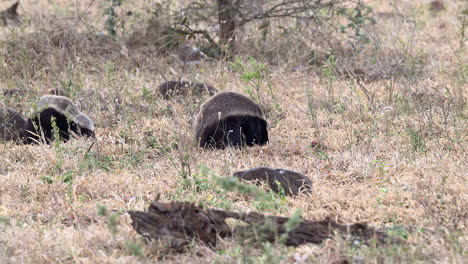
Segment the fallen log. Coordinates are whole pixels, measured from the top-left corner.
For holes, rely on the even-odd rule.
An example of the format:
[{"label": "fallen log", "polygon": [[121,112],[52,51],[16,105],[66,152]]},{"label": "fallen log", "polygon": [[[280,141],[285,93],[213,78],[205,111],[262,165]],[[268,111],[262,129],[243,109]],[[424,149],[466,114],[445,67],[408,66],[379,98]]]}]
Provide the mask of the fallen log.
[{"label": "fallen log", "polygon": [[[148,238],[157,240],[168,239],[170,247],[174,250],[180,252],[184,250],[194,238],[212,247],[216,246],[218,236],[223,237],[234,235],[244,237],[255,234],[266,241],[275,242],[281,237],[286,238],[283,242],[289,246],[297,246],[307,243],[314,243],[318,244],[338,234],[346,239],[356,240],[367,244],[373,238],[377,243],[400,242],[397,238],[390,237],[384,232],[378,231],[364,223],[357,223],[349,225],[341,225],[329,219],[314,221],[300,219],[298,225],[287,233],[287,224],[290,218],[273,216],[266,216],[256,212],[240,213],[214,209],[206,209],[187,202],[176,202],[162,203],[155,200],[149,207],[147,212],[135,211],[129,211],[134,229],[140,234]],[[232,228],[225,222],[227,218],[237,219],[248,225],[238,225]]]},{"label": "fallen log", "polygon": [[224,236],[230,235],[231,230],[225,221],[226,218],[217,214],[213,214],[209,211],[205,211],[201,208],[191,203],[183,202],[165,203],[153,202],[149,207],[147,212],[135,211],[129,211],[132,221],[132,225],[137,232],[145,237],[152,239],[167,239],[171,248],[179,252],[184,250],[189,244],[194,237],[210,246],[215,247],[217,240],[217,235]]}]

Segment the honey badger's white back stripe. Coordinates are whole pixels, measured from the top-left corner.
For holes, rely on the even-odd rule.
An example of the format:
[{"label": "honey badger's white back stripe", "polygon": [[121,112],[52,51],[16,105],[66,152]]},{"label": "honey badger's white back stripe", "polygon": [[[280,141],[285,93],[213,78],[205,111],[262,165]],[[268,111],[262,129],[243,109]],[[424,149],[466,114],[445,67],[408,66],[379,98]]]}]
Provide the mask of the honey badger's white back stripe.
[{"label": "honey badger's white back stripe", "polygon": [[42,96],[39,100],[37,107],[40,112],[48,108],[52,108],[61,113],[71,118],[75,123],[84,128],[89,130],[94,131],[94,125],[90,118],[81,112],[76,106],[69,98],[63,96],[49,95],[45,95],[47,96]]},{"label": "honey badger's white back stripe", "polygon": [[62,113],[63,114],[66,110],[68,114],[74,115],[80,112],[70,99],[66,97],[62,96],[48,95],[47,95],[40,97],[37,107],[39,111],[41,111],[47,108],[51,107]]}]

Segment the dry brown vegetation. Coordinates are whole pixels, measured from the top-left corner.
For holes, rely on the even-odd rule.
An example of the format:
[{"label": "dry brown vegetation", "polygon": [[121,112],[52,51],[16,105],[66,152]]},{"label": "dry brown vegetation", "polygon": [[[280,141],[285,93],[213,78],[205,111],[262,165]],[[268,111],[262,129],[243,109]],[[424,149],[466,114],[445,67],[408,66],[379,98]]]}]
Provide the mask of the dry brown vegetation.
[{"label": "dry brown vegetation", "polygon": [[[157,32],[148,32],[146,21],[157,1],[127,1],[117,9],[120,15],[132,11],[134,15],[125,17],[125,28],[114,38],[103,32],[105,1],[81,1],[22,1],[20,9],[24,21],[21,26],[0,28],[0,105],[19,109],[26,115],[32,111],[38,98],[52,89],[60,89],[94,120],[97,128],[97,143],[82,138],[59,144],[30,146],[4,142],[0,144],[0,263],[136,263],[140,262],[201,263],[273,263],[467,263],[468,186],[467,127],[468,60],[466,49],[466,1],[443,1],[444,9],[434,12],[430,1],[370,1],[377,24],[363,28],[372,42],[361,47],[340,32],[324,36],[313,26],[297,34],[282,35],[273,29],[265,39],[255,30],[256,25],[245,28],[241,34],[238,64],[211,60],[193,65],[181,65],[175,58],[175,49],[164,48]],[[186,201],[221,209],[290,217],[300,211],[303,218],[320,221],[327,217],[338,223],[366,222],[373,227],[385,227],[406,242],[393,245],[357,244],[338,236],[319,245],[308,244],[295,248],[266,243],[251,245],[241,239],[223,237],[213,249],[197,243],[186,252],[178,254],[167,250],[163,241],[146,241],[133,230],[127,210],[145,210],[158,193],[163,201]],[[155,89],[162,81],[179,78],[210,84],[219,90],[244,93],[258,101],[268,115],[270,141],[267,146],[241,149],[206,150],[193,147],[191,123],[203,98],[163,100]],[[262,200],[223,189],[217,180],[239,171],[259,166],[288,169],[308,175],[313,183],[313,195],[294,198],[273,194]],[[264,76],[254,82],[243,81],[244,66],[262,69],[256,62],[265,63]],[[26,95],[2,96],[5,89],[27,89]],[[1,2],[0,10],[12,4]]]}]

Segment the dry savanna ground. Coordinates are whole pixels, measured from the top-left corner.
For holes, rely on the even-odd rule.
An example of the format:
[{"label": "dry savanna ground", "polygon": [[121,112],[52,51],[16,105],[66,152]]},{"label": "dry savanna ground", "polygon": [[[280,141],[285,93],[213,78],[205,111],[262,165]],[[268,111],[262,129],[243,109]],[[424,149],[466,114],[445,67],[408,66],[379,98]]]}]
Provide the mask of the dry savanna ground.
[{"label": "dry savanna ground", "polygon": [[[0,96],[0,105],[18,108],[25,116],[32,111],[38,98],[52,89],[61,89],[93,119],[97,128],[97,143],[84,139],[74,139],[66,143],[32,146],[3,142],[0,146],[0,263],[137,263],[141,262],[198,263],[275,263],[467,263],[468,162],[467,155],[467,96],[468,60],[466,50],[466,1],[443,1],[443,10],[431,10],[431,1],[370,1],[377,23],[362,28],[371,41],[353,50],[350,38],[337,34],[319,37],[312,25],[300,34],[285,36],[273,31],[265,39],[247,27],[240,35],[238,67],[228,62],[208,61],[184,67],[176,60],[171,49],[161,51],[143,25],[157,1],[126,1],[116,9],[122,20],[116,37],[111,38],[104,29],[105,17],[101,16],[109,1],[40,1],[21,1],[20,9],[24,22],[20,26],[0,28],[0,89],[20,89],[29,91],[23,96]],[[185,253],[168,252],[162,242],[145,240],[133,230],[127,210],[145,210],[158,193],[162,201],[189,201],[209,207],[245,212],[256,211],[271,215],[291,216],[298,211],[305,219],[320,220],[329,217],[341,223],[365,222],[374,227],[389,227],[405,241],[401,244],[380,245],[351,243],[338,236],[319,245],[307,244],[296,248],[266,243],[254,246],[226,237],[214,249],[195,242]],[[156,88],[164,79],[180,79],[209,83],[223,91],[233,91],[249,95],[261,104],[267,115],[270,139],[268,146],[241,149],[206,150],[193,147],[191,123],[202,99],[184,98],[164,100],[156,93]],[[310,177],[314,185],[313,195],[293,198],[272,193],[266,201],[224,190],[215,181],[215,177],[227,177],[237,171],[259,166],[288,169],[301,172]],[[244,78],[254,71],[262,73],[249,82]],[[0,8],[5,8],[13,2],[1,1]],[[131,9],[133,16],[124,16]],[[326,148],[312,148],[318,144]]]}]

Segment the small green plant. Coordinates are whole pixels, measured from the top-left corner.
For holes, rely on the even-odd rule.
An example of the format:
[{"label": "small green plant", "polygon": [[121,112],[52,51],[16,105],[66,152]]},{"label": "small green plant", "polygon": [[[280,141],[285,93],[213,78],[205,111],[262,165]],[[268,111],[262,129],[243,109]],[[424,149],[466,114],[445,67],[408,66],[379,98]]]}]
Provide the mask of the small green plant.
[{"label": "small green plant", "polygon": [[[283,110],[281,106],[278,102],[273,102],[273,106],[276,111],[281,114],[283,114]],[[272,97],[275,101],[276,100],[275,96],[273,92],[272,86],[270,82],[268,82],[267,85],[269,93]]]},{"label": "small green plant", "polygon": [[106,156],[98,155],[97,153],[93,152],[86,152],[83,159],[80,163],[79,166],[79,170],[80,174],[84,173],[86,171],[96,169],[101,169],[105,171],[105,172],[109,172],[113,169],[114,165],[114,158],[111,156]]},{"label": "small green plant", "polygon": [[[353,8],[349,8],[345,7],[338,9],[337,14],[343,16],[347,19],[348,23],[340,27],[342,33],[344,34],[351,30],[353,34],[348,34],[349,38],[355,40],[360,44],[367,44],[371,42],[370,39],[363,28],[369,24],[375,24],[376,22],[374,18],[372,18],[373,11],[372,7],[361,1],[357,1],[355,6]],[[356,51],[357,47],[352,43],[351,43]]]},{"label": "small green plant", "polygon": [[316,130],[317,134],[318,132],[319,134],[320,128],[318,124],[317,115],[316,106],[312,93],[310,89],[307,89],[306,91],[307,101],[308,113],[310,117],[313,124],[313,126]]},{"label": "small green plant", "polygon": [[[245,263],[281,263],[284,259],[286,255],[286,248],[284,245],[288,238],[288,234],[297,228],[301,221],[301,213],[298,209],[293,215],[285,224],[286,232],[278,237],[277,225],[268,219],[263,223],[246,227],[243,231],[237,234],[236,239],[240,243],[240,248],[233,252],[236,256],[240,256]],[[258,210],[281,210],[286,205],[285,200],[284,189],[281,189],[279,195],[271,191],[266,192],[253,185],[244,184],[239,182],[235,177],[218,177],[214,176],[214,181],[226,191],[233,191],[243,195],[250,195],[254,196],[253,206]],[[259,257],[254,256],[250,256],[249,252],[252,247],[261,248],[262,253]],[[276,240],[277,244],[273,245],[267,239],[267,234],[276,234]]]},{"label": "small green plant", "polygon": [[144,133],[143,142],[146,147],[147,148],[152,149],[156,149],[156,148],[158,145],[158,141],[157,137],[154,136],[154,132],[153,130],[149,130]]},{"label": "small green plant", "polygon": [[189,191],[193,194],[196,194],[212,190],[213,189],[213,185],[208,178],[206,174],[205,174],[201,172],[199,173],[195,173],[190,175],[190,176],[181,174],[182,180],[181,185],[178,191],[179,195],[185,192],[185,191]]},{"label": "small green plant", "polygon": [[399,237],[406,240],[408,239],[410,234],[407,230],[402,227],[398,226],[394,226],[387,229],[386,232],[387,233],[391,236],[394,236]]},{"label": "small green plant", "polygon": [[242,195],[252,195],[255,199],[252,204],[256,210],[263,211],[282,211],[286,209],[286,198],[284,192],[278,194],[272,191],[267,192],[258,188],[257,186],[248,184],[240,183],[236,178],[232,177],[215,177],[215,182],[225,190],[230,191],[236,192]]},{"label": "small green plant", "polygon": [[[67,195],[70,199],[72,196],[72,189],[74,178],[75,171],[64,171],[64,152],[65,150],[62,144],[60,137],[60,130],[57,125],[55,117],[51,117],[51,123],[53,131],[53,145],[56,157],[56,162],[55,166],[57,173],[62,176],[57,177],[63,182],[67,184]],[[45,182],[50,184],[54,181],[49,177],[42,177],[41,179]]]},{"label": "small green plant", "polygon": [[259,62],[253,58],[249,57],[247,62],[244,62],[240,57],[236,57],[234,61],[229,64],[233,69],[241,72],[241,80],[247,84],[244,91],[248,94],[250,98],[259,103],[264,105],[264,103],[261,91],[264,82],[268,72],[266,68],[266,63]]},{"label": "small green plant", "polygon": [[119,220],[118,222],[119,216],[119,215],[115,213],[113,213],[109,218],[109,220],[108,227],[110,231],[111,231],[113,235],[116,235],[118,232],[118,228]]},{"label": "small green plant", "polygon": [[403,54],[403,60],[402,65],[404,65],[404,69],[403,74],[408,80],[411,80],[419,74],[421,73],[424,67],[427,63],[427,56],[423,49],[419,48],[420,49],[415,49],[413,41],[399,38],[397,40],[401,50]]},{"label": "small green plant", "polygon": [[377,205],[382,205],[384,200],[384,197],[383,196],[388,193],[388,189],[386,188],[382,188],[384,187],[380,188],[379,187],[379,191],[383,194],[381,196],[377,197],[376,201],[377,203]]},{"label": "small green plant", "polygon": [[6,217],[0,216],[0,231],[1,231],[7,227],[11,226],[11,224],[10,219]]},{"label": "small green plant", "polygon": [[107,16],[106,20],[105,21],[105,29],[109,35],[114,36],[118,35],[117,34],[117,30],[116,30],[119,20],[119,18],[115,10],[115,8],[121,6],[124,1],[125,0],[109,0],[107,1],[111,2],[110,6],[105,9],[103,15]]},{"label": "small green plant", "polygon": [[99,204],[97,206],[97,214],[100,216],[107,216],[107,207],[103,205]]},{"label": "small green plant", "polygon": [[401,94],[397,94],[396,97],[395,102],[399,113],[402,114],[408,115],[413,113],[414,111],[411,101],[408,97]]},{"label": "small green plant", "polygon": [[113,213],[110,215],[108,215],[107,208],[106,206],[98,204],[97,207],[97,214],[100,216],[104,217],[108,217],[108,221],[107,225],[112,234],[115,235],[119,232],[118,228],[119,222],[120,213]]},{"label": "small green plant", "polygon": [[[168,157],[171,162],[177,170],[179,174],[182,178],[186,184],[191,182],[187,179],[192,176],[190,162],[190,154],[186,153],[181,154],[183,153],[180,152],[178,157],[174,158],[173,156],[168,155]],[[179,164],[178,166],[176,162],[180,163]]]},{"label": "small green plant", "polygon": [[71,183],[69,184],[73,183],[74,177],[74,173],[76,172],[72,171],[68,171],[66,172],[61,176],[61,180],[65,183]]},{"label": "small green plant", "polygon": [[259,263],[272,264],[276,264],[283,263],[287,255],[284,248],[280,250],[277,249],[279,248],[275,248],[270,242],[267,241],[262,243],[261,247],[262,251],[262,255],[259,260]]},{"label": "small green plant", "polygon": [[125,157],[122,159],[120,159],[120,163],[118,163],[118,168],[126,169],[129,168],[136,168],[141,165],[142,161],[144,158],[145,152],[143,151],[139,151],[131,147],[131,148],[127,150]]},{"label": "small green plant", "polygon": [[81,86],[76,74],[75,73],[74,65],[70,60],[65,71],[61,73],[58,83],[60,88],[60,90],[64,92],[64,95],[69,97],[73,95],[77,92],[81,90]]},{"label": "small green plant", "polygon": [[44,183],[51,184],[53,183],[53,179],[49,176],[43,176],[39,179]]},{"label": "small green plant", "polygon": [[370,165],[371,169],[377,170],[378,176],[381,176],[385,174],[386,170],[386,165],[384,160],[378,158],[370,162]]},{"label": "small green plant", "polygon": [[[286,229],[284,233],[280,235],[278,233],[277,225],[267,218],[264,223],[254,224],[247,227],[241,232],[237,234],[236,239],[241,246],[243,254],[245,259],[252,259],[254,263],[283,263],[284,259],[287,254],[287,248],[285,244],[287,241],[289,233],[294,231],[301,223],[301,212],[298,210],[293,213],[293,215],[284,225]],[[262,252],[258,257],[253,256],[249,256],[249,249],[253,247],[260,248]],[[269,236],[266,234],[275,234],[275,240],[273,245],[268,239]]]},{"label": "small green plant", "polygon": [[56,120],[56,119],[53,115],[50,120],[51,122],[53,133],[53,145],[55,153],[56,159],[56,164],[55,166],[58,172],[64,171],[63,170],[64,160],[63,153],[63,149],[61,145],[60,136],[60,130],[57,125]]},{"label": "small green plant", "polygon": [[[124,127],[119,131],[119,135],[126,144],[131,143],[133,143],[135,140],[133,134],[131,130]],[[131,123],[131,121],[128,122]],[[131,125],[130,123],[129,125]]]},{"label": "small green plant", "polygon": [[[158,147],[162,153],[166,155],[172,164],[177,170],[182,179],[187,180],[187,178],[191,177],[192,172],[191,167],[191,158],[189,152],[184,144],[181,144],[181,135],[176,133],[169,136],[168,137],[169,140],[164,141],[165,145]],[[171,150],[176,150],[178,156],[173,156],[171,153]]]},{"label": "small green plant", "polygon": [[[230,210],[232,204],[227,195],[227,193],[216,184],[214,178],[218,176],[209,168],[205,165],[201,163],[198,173],[195,173],[190,176],[183,178],[182,183],[177,189],[172,199],[176,201],[190,201],[194,202],[197,201],[201,205],[213,206],[227,210]],[[204,199],[201,201],[198,199],[199,195],[204,195]]]},{"label": "small green plant", "polygon": [[460,39],[459,50],[463,50],[465,46],[465,43],[467,39],[465,35],[465,32],[468,25],[468,9],[465,9],[459,13],[458,17],[460,24]]},{"label": "small green plant", "polygon": [[116,65],[111,61],[107,61],[104,65],[105,76],[105,80],[109,86],[110,87],[114,86],[113,84],[115,81]]},{"label": "small green plant", "polygon": [[410,143],[412,151],[415,153],[426,153],[427,151],[426,144],[425,146],[425,141],[420,131],[417,131],[411,128],[410,127],[407,131],[407,133],[410,139]]},{"label": "small green plant", "polygon": [[336,58],[334,54],[330,53],[327,57],[327,59],[324,65],[320,68],[320,72],[321,82],[322,82],[326,83],[327,87],[327,91],[328,99],[331,103],[332,102],[334,101],[334,83],[336,79],[336,75],[335,70],[337,66]]},{"label": "small green plant", "polygon": [[156,98],[152,95],[152,91],[147,87],[145,86],[141,88],[143,96],[143,97],[146,102],[149,103],[153,103],[155,99]]},{"label": "small green plant", "polygon": [[130,251],[133,256],[136,256],[140,258],[140,260],[144,260],[145,259],[145,255],[143,250],[139,244],[135,242],[129,241],[127,240],[125,243],[125,245],[126,249]]},{"label": "small green plant", "polygon": [[298,210],[294,211],[291,217],[285,224],[286,230],[284,231],[287,231],[283,234],[281,236],[278,240],[279,243],[284,244],[286,243],[288,236],[288,234],[298,228],[301,222],[301,214],[302,214],[301,210]]},{"label": "small green plant", "polygon": [[328,84],[328,85],[332,85],[334,83],[332,82],[336,80],[335,70],[337,66],[336,57],[332,52],[329,52],[329,54],[327,54],[327,59],[325,63],[320,69],[320,76],[327,80]]}]

